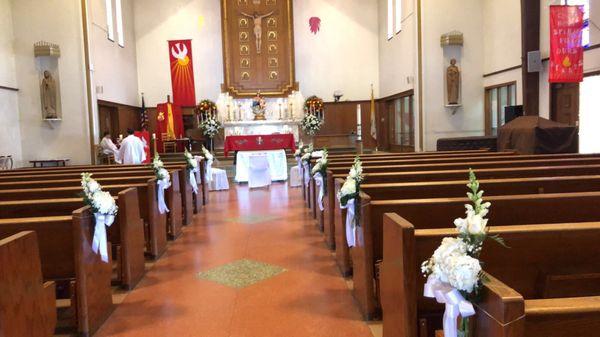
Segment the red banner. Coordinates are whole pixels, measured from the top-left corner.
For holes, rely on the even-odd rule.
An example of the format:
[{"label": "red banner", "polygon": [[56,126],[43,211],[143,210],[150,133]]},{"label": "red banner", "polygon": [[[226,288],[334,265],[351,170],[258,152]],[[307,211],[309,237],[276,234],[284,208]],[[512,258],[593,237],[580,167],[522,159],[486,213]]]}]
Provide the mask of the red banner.
[{"label": "red banner", "polygon": [[193,67],[191,40],[174,40],[172,41],[168,41],[170,60],[171,74],[173,97],[173,104],[180,106],[195,106],[196,102],[195,95],[195,89]]},{"label": "red banner", "polygon": [[550,57],[549,82],[554,83],[581,82],[583,79],[583,53],[582,40],[583,18],[583,6],[550,6]]}]

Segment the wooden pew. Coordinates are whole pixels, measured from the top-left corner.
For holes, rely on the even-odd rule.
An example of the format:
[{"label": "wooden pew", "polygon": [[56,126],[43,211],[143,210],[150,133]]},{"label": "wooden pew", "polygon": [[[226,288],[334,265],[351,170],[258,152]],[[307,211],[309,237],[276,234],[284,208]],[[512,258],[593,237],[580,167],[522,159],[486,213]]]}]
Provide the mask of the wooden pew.
[{"label": "wooden pew", "polygon": [[[133,289],[143,276],[145,271],[144,246],[144,227],[139,212],[137,192],[136,188],[128,188],[119,192],[115,198],[119,209],[117,216],[113,225],[107,229],[108,241],[116,247],[118,262],[117,273],[121,286],[126,289]],[[30,194],[30,198],[20,200],[0,201],[0,219],[8,219],[51,216],[61,216],[68,215],[84,205],[81,197],[71,198],[37,199],[35,192]]]},{"label": "wooden pew", "polygon": [[[336,261],[343,275],[348,276],[351,272],[350,254],[346,242],[346,233],[344,221],[346,212],[340,208],[336,195],[344,181],[345,175],[328,175],[327,179],[332,189],[328,189],[328,195],[325,203],[324,226],[325,239],[329,246],[334,246],[336,253]],[[521,167],[504,167],[476,170],[479,179],[493,179],[539,177],[590,175],[597,175],[600,171],[600,165],[582,165],[552,166],[550,162],[545,162],[543,166]],[[462,180],[468,177],[468,168],[453,170],[373,173],[366,173],[364,184],[439,181]]]},{"label": "wooden pew", "polygon": [[[171,211],[167,215],[170,237],[175,238],[181,234],[181,228],[183,224],[183,214],[186,213],[186,219],[190,220],[193,209],[191,205],[191,187],[185,185],[180,183],[180,178],[187,182],[188,176],[180,173],[186,170],[179,168],[170,171],[171,181],[172,186],[165,191],[165,198],[167,205]],[[35,174],[0,176],[0,190],[4,183],[32,180],[39,181],[43,181],[80,178],[81,171],[57,172],[44,172],[46,171]],[[109,171],[94,169],[86,171],[92,173],[94,179],[107,178],[115,178],[134,176],[145,176],[149,178],[153,177],[154,173],[149,168],[143,168],[140,170],[127,170],[123,171],[117,170],[107,170]],[[182,199],[189,199],[186,203]],[[185,198],[181,197],[183,193]],[[184,190],[189,188],[189,191]],[[182,194],[182,187],[184,189]]]},{"label": "wooden pew", "polygon": [[[362,313],[367,318],[372,318],[377,314],[379,305],[375,295],[376,283],[375,264],[383,259],[383,214],[388,213],[397,213],[417,228],[444,228],[453,227],[453,219],[464,216],[464,205],[470,201],[466,198],[447,198],[388,200],[372,200],[368,195],[361,192],[361,203],[360,226],[358,226],[356,247],[351,250],[352,257],[354,293]],[[600,220],[600,207],[596,207],[600,201],[600,192],[583,192],[579,193],[563,193],[488,196],[484,199],[492,203],[489,226],[503,226],[525,224],[594,221]]]},{"label": "wooden pew", "polygon": [[[600,269],[600,263],[597,258],[600,249],[597,244],[600,237],[600,222],[584,222],[578,223],[530,224],[510,226],[491,226],[490,235],[501,235],[511,248],[505,248],[491,241],[486,242],[481,256],[486,272],[494,276],[485,286],[482,301],[476,306],[475,327],[475,336],[482,337],[586,336],[600,328],[600,289],[597,285]],[[453,228],[435,229],[418,229],[410,222],[394,213],[387,213],[384,218],[384,257],[381,275],[381,296],[383,308],[383,336],[388,337],[420,337],[424,331],[428,336],[441,327],[443,307],[434,300],[422,297],[425,280],[420,271],[420,264],[431,256],[444,237],[457,235]]]},{"label": "wooden pew", "polygon": [[94,218],[88,206],[75,210],[71,215],[51,217],[8,219],[0,219],[0,238],[5,238],[23,231],[35,231],[38,237],[45,238],[39,241],[42,274],[45,280],[68,281],[72,284],[71,304],[76,314],[76,327],[77,333],[83,336],[91,336],[102,324],[114,309],[111,290],[111,265],[102,262],[100,256],[92,252],[91,246],[94,229]]},{"label": "wooden pew", "polygon": [[55,304],[55,282],[43,282],[41,265],[38,244],[36,233],[31,231],[23,231],[0,240],[0,288],[2,292],[0,299],[0,336],[17,336],[48,337],[53,336],[57,319]]},{"label": "wooden pew", "polygon": [[[160,257],[166,250],[167,240],[167,215],[158,213],[157,198],[157,186],[155,177],[144,177],[137,176],[133,177],[103,178],[98,178],[97,181],[105,186],[114,184],[127,186],[134,184],[138,189],[139,207],[141,217],[147,226],[147,234],[146,243],[148,252],[151,257],[156,258]],[[81,190],[80,179],[66,179],[62,180],[37,181],[33,180],[20,182],[14,182],[0,183],[0,194],[5,193],[7,195],[27,193],[21,190],[34,189],[48,189],[54,192],[61,191],[62,188],[68,188],[63,193],[77,193]]]}]

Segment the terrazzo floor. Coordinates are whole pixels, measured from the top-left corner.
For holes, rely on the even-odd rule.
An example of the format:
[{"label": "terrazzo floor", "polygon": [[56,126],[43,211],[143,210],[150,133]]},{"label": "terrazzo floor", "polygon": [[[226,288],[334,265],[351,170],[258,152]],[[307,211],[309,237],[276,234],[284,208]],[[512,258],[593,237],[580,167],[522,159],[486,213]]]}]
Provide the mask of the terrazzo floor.
[{"label": "terrazzo floor", "polygon": [[169,245],[168,251],[148,270],[144,278],[135,289],[119,299],[120,304],[94,337],[150,337],[154,336],[201,337],[248,337],[285,336],[360,337],[381,336],[381,323],[368,324],[362,320],[350,291],[351,284],[339,275],[331,252],[325,247],[322,235],[317,229],[304,204],[300,188],[293,189],[280,182],[267,189],[250,190],[245,186],[231,185],[231,191],[211,192],[209,204],[184,231],[183,235]]}]

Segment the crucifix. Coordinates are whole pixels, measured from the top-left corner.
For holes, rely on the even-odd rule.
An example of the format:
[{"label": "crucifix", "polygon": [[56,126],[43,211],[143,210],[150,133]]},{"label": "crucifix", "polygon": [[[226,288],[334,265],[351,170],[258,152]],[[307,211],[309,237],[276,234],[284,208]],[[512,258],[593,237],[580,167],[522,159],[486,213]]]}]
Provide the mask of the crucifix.
[{"label": "crucifix", "polygon": [[251,15],[243,12],[239,12],[243,15],[252,19],[254,24],[254,28],[253,31],[255,36],[256,42],[257,55],[261,53],[262,39],[262,19],[263,19],[270,16],[275,12],[273,11],[263,15],[259,15],[256,11]]}]

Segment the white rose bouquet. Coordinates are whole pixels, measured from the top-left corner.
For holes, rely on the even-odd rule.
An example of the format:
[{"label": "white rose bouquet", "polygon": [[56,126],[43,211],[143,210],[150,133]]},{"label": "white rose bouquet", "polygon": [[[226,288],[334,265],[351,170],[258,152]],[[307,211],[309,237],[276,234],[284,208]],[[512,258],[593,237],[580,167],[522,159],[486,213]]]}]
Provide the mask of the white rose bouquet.
[{"label": "white rose bouquet", "polygon": [[317,160],[315,164],[311,170],[311,174],[314,175],[320,172],[324,178],[326,175],[326,171],[328,163],[328,153],[326,149],[323,150],[323,155]]},{"label": "white rose bouquet", "polygon": [[81,174],[81,184],[83,192],[83,199],[85,204],[90,206],[95,218],[95,226],[92,244],[92,252],[99,253],[103,262],[109,262],[108,253],[106,227],[110,227],[114,221],[114,219],[118,212],[118,208],[114,199],[109,192],[103,191],[101,186],[93,179],[91,178],[92,174],[85,172]]},{"label": "white rose bouquet", "polygon": [[198,162],[192,153],[191,153],[186,149],[184,153],[186,164],[188,170],[196,170],[196,169],[198,166]]},{"label": "white rose bouquet", "polygon": [[305,148],[305,147],[302,141],[300,141],[298,147],[295,152],[294,155],[294,157],[298,158],[299,157],[302,155]]},{"label": "white rose bouquet", "polygon": [[338,194],[337,197],[340,203],[341,208],[347,209],[346,218],[346,237],[349,248],[355,246],[357,227],[359,226],[360,212],[360,185],[364,178],[362,172],[362,164],[359,157],[356,157],[347,177]]},{"label": "white rose bouquet", "polygon": [[311,173],[313,176],[316,184],[319,188],[319,194],[318,196],[319,206],[321,210],[324,210],[323,199],[327,191],[326,181],[327,175],[326,170],[327,172],[328,160],[328,152],[325,148],[322,152],[322,156],[317,160],[315,164],[311,170]]},{"label": "white rose bouquet", "polygon": [[308,163],[310,160],[314,151],[314,148],[312,143],[311,142],[304,150],[304,152],[301,158],[301,161],[305,163]]},{"label": "white rose bouquet", "polygon": [[211,114],[205,118],[200,124],[200,128],[205,136],[206,136],[212,139],[213,138],[217,135],[219,131],[222,127],[221,123],[215,118],[214,114]]},{"label": "white rose bouquet", "polygon": [[310,113],[305,115],[301,121],[301,127],[304,133],[310,136],[312,136],[316,134],[320,129],[323,123],[323,120],[322,120],[315,115]]},{"label": "white rose bouquet", "polygon": [[207,149],[203,146],[202,147],[202,152],[204,157],[207,161],[211,161],[214,160],[214,155]]},{"label": "white rose bouquet", "polygon": [[[483,190],[479,190],[480,185],[473,171],[469,170],[468,197],[472,204],[465,205],[466,211],[466,218],[457,218],[454,222],[458,234],[457,238],[448,237],[443,239],[441,244],[430,259],[422,263],[421,270],[428,280],[425,286],[424,295],[428,297],[434,297],[441,303],[446,303],[446,312],[455,312],[455,316],[444,316],[444,330],[445,336],[457,336],[457,330],[461,337],[469,337],[469,317],[475,313],[472,304],[478,297],[481,287],[486,280],[484,276],[479,258],[484,242],[488,237],[506,247],[503,239],[498,236],[488,236],[489,228],[485,217],[489,212],[491,203],[483,201]],[[460,327],[456,328],[456,321],[459,314],[461,315],[461,322]],[[456,307],[449,310],[449,305],[460,306],[461,310]]]},{"label": "white rose bouquet", "polygon": [[158,181],[163,181],[169,184],[170,180],[170,176],[168,171],[164,168],[164,164],[160,158],[161,157],[157,154],[151,163],[151,166],[153,170]]}]

